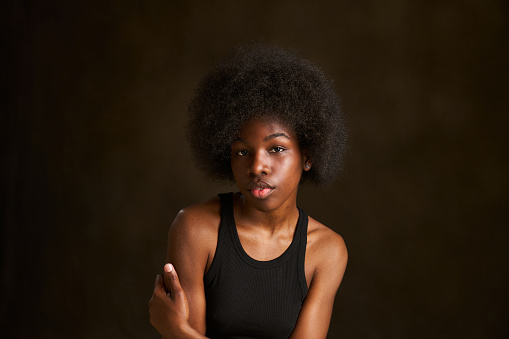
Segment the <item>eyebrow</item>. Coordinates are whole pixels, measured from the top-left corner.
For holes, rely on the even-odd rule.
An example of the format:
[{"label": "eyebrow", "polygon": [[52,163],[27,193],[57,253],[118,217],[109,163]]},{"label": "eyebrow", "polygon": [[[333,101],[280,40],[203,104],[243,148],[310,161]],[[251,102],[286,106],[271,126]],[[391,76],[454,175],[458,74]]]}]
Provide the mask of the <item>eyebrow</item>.
[{"label": "eyebrow", "polygon": [[[278,137],[284,137],[291,140],[291,139],[287,134],[280,132],[279,133],[275,133],[267,136],[262,140],[265,142]],[[236,137],[233,142],[246,142],[243,138],[239,137]]]},{"label": "eyebrow", "polygon": [[280,133],[276,133],[266,136],[264,139],[265,142],[275,138],[283,136],[284,137],[288,139],[292,139],[286,134],[281,132]]}]

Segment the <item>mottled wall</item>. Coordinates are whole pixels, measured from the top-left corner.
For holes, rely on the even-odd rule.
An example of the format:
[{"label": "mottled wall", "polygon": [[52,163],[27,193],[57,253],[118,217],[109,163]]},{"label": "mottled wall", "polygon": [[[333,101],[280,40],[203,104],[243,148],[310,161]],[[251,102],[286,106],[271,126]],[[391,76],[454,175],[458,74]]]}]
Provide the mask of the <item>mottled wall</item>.
[{"label": "mottled wall", "polygon": [[344,236],[351,259],[336,301],[329,338],[500,338],[509,331],[508,225],[508,104],[508,5],[506,1],[207,1],[12,1],[2,4],[2,24],[7,40],[2,73],[4,98],[1,119],[3,162],[1,233],[1,331],[9,338],[157,338],[157,333],[149,326],[147,307],[155,276],[164,264],[167,228],[179,208],[233,187],[210,183],[194,168],[183,134],[187,104],[200,77],[233,45],[260,40],[295,48],[322,67],[335,82],[348,118],[351,139],[345,171],[339,181],[328,191],[303,186],[299,202],[309,213]]}]

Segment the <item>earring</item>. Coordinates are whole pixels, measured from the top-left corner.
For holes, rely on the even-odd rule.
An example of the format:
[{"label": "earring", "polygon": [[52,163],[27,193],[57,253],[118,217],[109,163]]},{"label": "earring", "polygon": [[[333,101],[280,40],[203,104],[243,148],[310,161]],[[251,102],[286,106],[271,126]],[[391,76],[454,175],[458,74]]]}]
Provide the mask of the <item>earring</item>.
[{"label": "earring", "polygon": [[305,164],[305,168],[308,169],[310,168],[310,165],[309,164]]}]

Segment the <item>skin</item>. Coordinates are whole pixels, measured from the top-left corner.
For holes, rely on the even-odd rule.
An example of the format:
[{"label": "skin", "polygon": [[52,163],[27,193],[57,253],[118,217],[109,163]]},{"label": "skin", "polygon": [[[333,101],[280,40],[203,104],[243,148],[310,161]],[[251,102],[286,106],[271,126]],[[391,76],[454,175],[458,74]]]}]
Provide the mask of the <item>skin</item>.
[{"label": "skin", "polygon": [[[299,183],[302,172],[310,169],[312,161],[300,147],[293,131],[283,124],[269,117],[263,117],[249,122],[242,128],[237,139],[232,146],[232,170],[240,192],[234,195],[234,214],[240,241],[245,251],[256,260],[265,261],[277,258],[288,248],[292,241],[298,218],[297,197]],[[206,304],[203,279],[214,258],[220,221],[220,205],[218,197],[206,202],[190,206],[179,212],[169,230],[167,262],[174,263],[165,265],[163,275],[157,277],[153,294],[149,303],[150,321],[164,338],[205,338],[206,324]],[[332,312],[334,297],[343,277],[347,262],[347,251],[343,239],[333,231],[309,216],[305,270],[308,292],[300,312],[296,326],[290,339],[326,338]],[[260,186],[269,187],[263,193],[251,192]]]}]

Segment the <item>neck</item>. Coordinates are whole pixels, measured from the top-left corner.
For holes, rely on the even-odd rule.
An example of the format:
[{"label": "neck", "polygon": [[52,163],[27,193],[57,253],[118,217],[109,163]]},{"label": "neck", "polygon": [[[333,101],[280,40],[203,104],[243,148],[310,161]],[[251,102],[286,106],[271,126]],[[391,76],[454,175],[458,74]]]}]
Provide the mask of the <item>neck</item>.
[{"label": "neck", "polygon": [[237,205],[235,218],[237,223],[246,227],[255,227],[259,229],[263,229],[270,233],[274,233],[281,231],[289,230],[293,231],[297,223],[299,213],[296,201],[296,197],[294,197],[277,208],[277,209],[269,211],[262,211],[257,209],[246,201],[245,197],[240,194],[237,200]]}]

